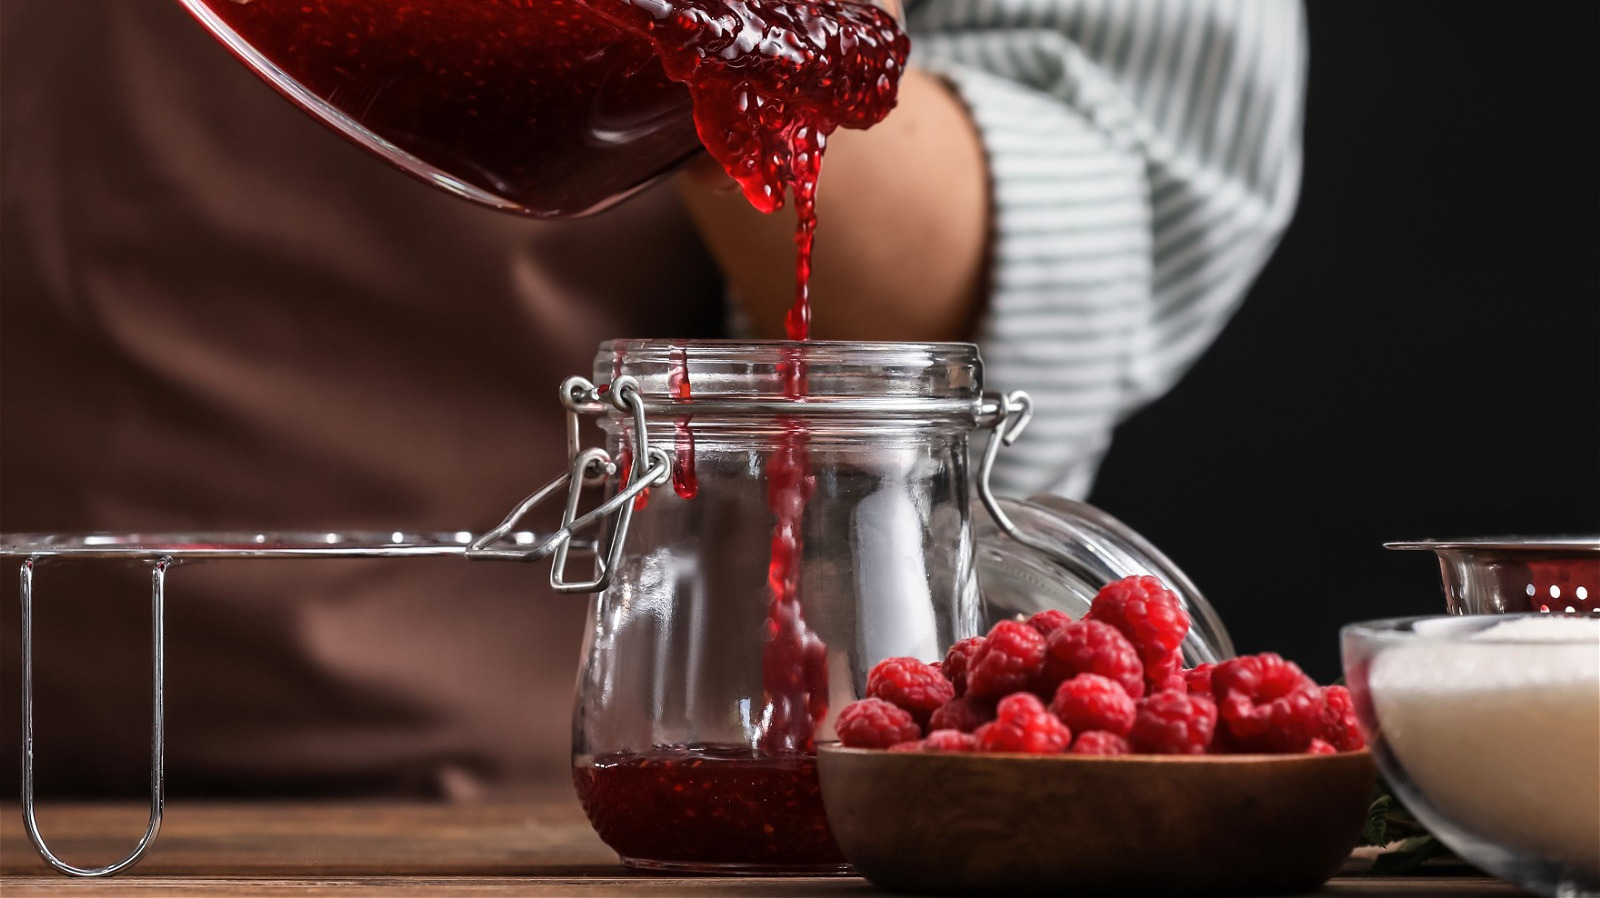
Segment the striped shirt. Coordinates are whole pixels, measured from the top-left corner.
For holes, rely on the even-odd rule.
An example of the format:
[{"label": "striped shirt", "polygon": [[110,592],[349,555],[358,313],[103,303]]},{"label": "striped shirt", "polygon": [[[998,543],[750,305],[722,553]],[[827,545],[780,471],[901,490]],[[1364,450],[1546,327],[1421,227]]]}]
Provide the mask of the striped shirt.
[{"label": "striped shirt", "polygon": [[1173,385],[1218,334],[1260,271],[1291,216],[1300,178],[1300,138],[1305,69],[1304,17],[1298,0],[910,0],[907,11],[915,64],[942,74],[964,100],[982,136],[990,167],[993,218],[988,309],[979,337],[990,389],[1027,389],[1036,403],[1036,416],[1026,436],[999,456],[995,488],[1011,495],[1051,491],[1082,498],[1119,422]]}]

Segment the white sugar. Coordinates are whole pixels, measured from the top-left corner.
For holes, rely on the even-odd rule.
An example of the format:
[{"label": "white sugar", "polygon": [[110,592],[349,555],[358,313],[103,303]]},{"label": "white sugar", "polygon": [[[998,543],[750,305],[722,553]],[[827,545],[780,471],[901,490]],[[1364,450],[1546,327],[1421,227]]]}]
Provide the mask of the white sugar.
[{"label": "white sugar", "polygon": [[1382,736],[1410,778],[1444,815],[1485,840],[1573,865],[1600,879],[1600,620],[1555,616],[1505,621],[1454,642],[1423,640],[1384,651],[1373,660],[1369,684]]},{"label": "white sugar", "polygon": [[1523,642],[1579,642],[1586,640],[1600,644],[1600,619],[1552,615],[1542,616],[1524,617],[1496,624],[1473,635],[1473,639],[1480,641]]}]

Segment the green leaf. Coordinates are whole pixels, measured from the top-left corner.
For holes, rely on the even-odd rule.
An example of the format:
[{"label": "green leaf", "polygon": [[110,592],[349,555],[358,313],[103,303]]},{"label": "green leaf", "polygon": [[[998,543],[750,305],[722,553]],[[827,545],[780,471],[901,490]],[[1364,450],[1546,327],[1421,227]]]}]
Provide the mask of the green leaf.
[{"label": "green leaf", "polygon": [[1384,778],[1379,776],[1362,834],[1363,843],[1380,847],[1395,844],[1394,848],[1377,856],[1368,872],[1373,875],[1398,875],[1414,871],[1431,859],[1450,855],[1449,849],[1435,839],[1411,813]]},{"label": "green leaf", "polygon": [[1362,831],[1362,844],[1372,846],[1385,846],[1392,840],[1387,836],[1388,826],[1388,819],[1395,803],[1392,796],[1384,794],[1377,797],[1372,803]]},{"label": "green leaf", "polygon": [[1378,856],[1368,871],[1370,875],[1399,875],[1413,872],[1430,859],[1447,853],[1443,845],[1430,835],[1419,835],[1402,840],[1395,849]]},{"label": "green leaf", "polygon": [[1373,800],[1363,834],[1369,845],[1384,845],[1414,836],[1428,834],[1427,830],[1416,819],[1380,774],[1375,788]]}]

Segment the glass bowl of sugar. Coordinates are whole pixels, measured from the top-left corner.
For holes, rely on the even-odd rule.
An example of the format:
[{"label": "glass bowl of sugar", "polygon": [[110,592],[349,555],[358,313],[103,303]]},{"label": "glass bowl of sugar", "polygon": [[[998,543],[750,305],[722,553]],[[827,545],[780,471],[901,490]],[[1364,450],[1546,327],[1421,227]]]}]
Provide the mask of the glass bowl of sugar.
[{"label": "glass bowl of sugar", "polygon": [[1417,819],[1458,855],[1491,874],[1545,896],[1600,895],[1600,620],[1588,615],[1535,613],[1406,618],[1347,625],[1342,631],[1343,665],[1365,734],[1385,777]]}]

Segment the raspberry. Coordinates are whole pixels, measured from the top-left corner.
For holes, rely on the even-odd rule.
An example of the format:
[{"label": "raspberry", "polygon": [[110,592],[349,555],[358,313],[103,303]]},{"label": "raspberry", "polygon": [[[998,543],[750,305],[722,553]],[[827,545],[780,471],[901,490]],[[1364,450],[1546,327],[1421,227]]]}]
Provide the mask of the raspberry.
[{"label": "raspberry", "polygon": [[1043,694],[1053,696],[1060,683],[1079,674],[1092,673],[1107,677],[1118,683],[1133,699],[1141,698],[1145,693],[1143,665],[1135,648],[1121,632],[1111,625],[1100,621],[1082,620],[1066,624],[1049,637],[1043,669],[1035,687]]},{"label": "raspberry", "polygon": [[1312,754],[1337,754],[1339,750],[1329,743],[1319,738],[1312,738],[1306,751]]},{"label": "raspberry", "polygon": [[1128,739],[1136,751],[1166,754],[1204,754],[1216,728],[1217,708],[1210,697],[1174,691],[1163,691],[1139,700],[1136,718]]},{"label": "raspberry", "polygon": [[1256,655],[1233,658],[1216,665],[1212,672],[1213,695],[1221,701],[1230,693],[1238,692],[1259,703],[1314,687],[1315,683],[1293,663],[1274,653],[1267,652]]},{"label": "raspberry", "polygon": [[951,647],[941,665],[945,678],[951,682],[956,696],[965,695],[967,686],[967,678],[971,657],[984,642],[984,637],[972,637],[958,641]]},{"label": "raspberry", "polygon": [[1283,753],[1304,751],[1319,728],[1321,713],[1321,699],[1317,689],[1312,688],[1297,691],[1261,704],[1253,704],[1242,694],[1235,692],[1220,707],[1227,728],[1238,752]]},{"label": "raspberry", "polygon": [[898,743],[913,741],[920,738],[922,732],[909,712],[881,699],[868,697],[851,703],[841,710],[835,728],[841,743],[848,747],[865,748],[888,748]]},{"label": "raspberry", "polygon": [[1321,733],[1323,701],[1321,690],[1297,666],[1274,653],[1234,658],[1218,664],[1212,672],[1212,688],[1222,721],[1236,750],[1243,752],[1285,753],[1305,751],[1312,737]]},{"label": "raspberry", "polygon": [[1186,676],[1182,666],[1181,652],[1173,652],[1155,664],[1147,665],[1145,673],[1146,694],[1162,691],[1188,692]]},{"label": "raspberry", "polygon": [[1064,611],[1057,609],[1048,609],[1033,615],[1027,619],[1027,623],[1042,635],[1048,639],[1051,634],[1061,627],[1072,622],[1072,618]]},{"label": "raspberry", "polygon": [[925,740],[914,740],[910,741],[902,742],[889,746],[888,751],[894,753],[917,753],[925,750]]},{"label": "raspberry", "polygon": [[1106,756],[1130,754],[1132,749],[1127,739],[1116,734],[1103,731],[1093,730],[1078,734],[1068,753],[1076,754]]},{"label": "raspberry", "polygon": [[940,729],[930,732],[927,738],[923,740],[923,750],[930,752],[972,752],[977,750],[977,739],[971,734],[948,729]]},{"label": "raspberry", "polygon": [[1134,644],[1147,668],[1156,667],[1178,650],[1190,627],[1190,618],[1175,594],[1165,588],[1158,579],[1148,576],[1136,576],[1122,579],[1106,585],[1097,594],[1085,619],[1102,621],[1116,627]]},{"label": "raspberry", "polygon": [[1192,669],[1183,671],[1187,693],[1213,695],[1212,688],[1212,672],[1216,665],[1212,662],[1203,663]]},{"label": "raspberry", "polygon": [[970,658],[967,679],[967,693],[974,696],[998,698],[1026,688],[1039,672],[1044,660],[1045,638],[1024,622],[1007,620],[997,623]]},{"label": "raspberry", "polygon": [[869,671],[866,688],[867,695],[888,701],[909,712],[919,725],[926,725],[932,712],[954,697],[954,690],[939,668],[912,658],[897,657],[882,660]]},{"label": "raspberry", "polygon": [[934,711],[926,725],[930,732],[945,729],[955,730],[964,733],[972,733],[980,726],[995,719],[995,709],[992,702],[968,696],[954,699]]},{"label": "raspberry", "polygon": [[988,752],[1015,752],[1041,754],[1061,753],[1071,742],[1071,731],[1031,693],[1019,692],[999,701],[996,720],[981,727],[975,733],[978,750]]},{"label": "raspberry", "polygon": [[1359,725],[1351,695],[1345,686],[1326,686],[1322,691],[1322,706],[1317,736],[1312,739],[1313,751],[1317,742],[1324,742],[1336,751],[1354,751],[1366,745]]},{"label": "raspberry", "polygon": [[1072,732],[1103,731],[1119,736],[1126,736],[1132,728],[1137,712],[1136,703],[1118,683],[1106,677],[1090,673],[1078,675],[1062,683],[1058,689],[1049,708]]}]

